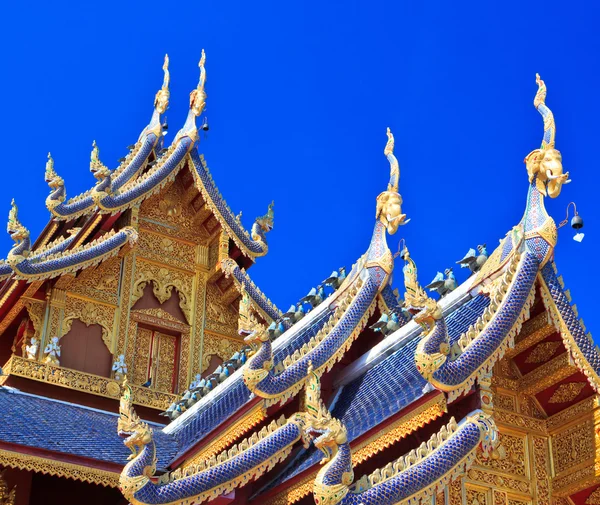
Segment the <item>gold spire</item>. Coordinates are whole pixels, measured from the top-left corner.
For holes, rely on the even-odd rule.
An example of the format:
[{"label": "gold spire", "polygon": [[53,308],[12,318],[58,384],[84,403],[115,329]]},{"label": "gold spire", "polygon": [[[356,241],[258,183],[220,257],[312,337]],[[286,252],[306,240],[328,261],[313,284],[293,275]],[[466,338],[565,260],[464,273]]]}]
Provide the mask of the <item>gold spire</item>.
[{"label": "gold spire", "polygon": [[400,177],[399,164],[396,158],[393,153],[395,144],[394,137],[389,127],[387,129],[387,134],[388,140],[385,147],[384,152],[390,164],[390,180],[388,186],[388,191],[398,192],[399,178]]},{"label": "gold spire", "polygon": [[170,81],[170,75],[168,67],[169,65],[169,58],[167,53],[164,59],[164,63],[162,68],[164,72],[163,84],[160,90],[156,94],[154,104],[155,109],[159,114],[163,114],[166,110],[168,108],[170,95],[169,87]]},{"label": "gold spire", "polygon": [[56,177],[57,175],[54,169],[54,161],[50,152],[48,154],[48,158],[46,163],[45,172],[45,176],[46,180],[52,179]]},{"label": "gold spire", "polygon": [[547,89],[544,81],[543,81],[538,73],[536,73],[536,81],[538,88],[534,100],[534,105],[542,116],[544,123],[544,135],[542,140],[541,149],[555,148],[555,143],[556,129],[554,117],[552,111],[546,106],[545,101],[547,93]]},{"label": "gold spire", "polygon": [[199,81],[196,89],[191,92],[190,97],[190,108],[193,112],[196,117],[200,116],[204,110],[207,96],[204,90],[205,83],[206,79],[205,62],[206,56],[203,48],[201,58],[199,62],[200,74]]},{"label": "gold spire", "polygon": [[399,178],[400,174],[399,165],[397,160],[393,153],[394,145],[394,138],[389,127],[387,131],[388,140],[384,149],[384,152],[390,164],[390,177],[387,190],[381,193],[377,199],[376,216],[384,225],[390,235],[394,234],[400,226],[405,224],[410,220],[406,220],[406,215],[402,213],[401,206],[403,202],[399,190]]}]

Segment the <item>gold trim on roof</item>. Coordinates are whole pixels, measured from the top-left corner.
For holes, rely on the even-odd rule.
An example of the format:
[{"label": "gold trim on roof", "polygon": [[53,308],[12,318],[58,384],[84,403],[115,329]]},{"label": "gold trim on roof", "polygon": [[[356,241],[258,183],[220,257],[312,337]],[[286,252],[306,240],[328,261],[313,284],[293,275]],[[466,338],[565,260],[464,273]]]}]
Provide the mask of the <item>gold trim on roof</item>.
[{"label": "gold trim on roof", "polygon": [[[19,356],[13,355],[3,367],[5,376],[0,379],[1,384],[11,375],[25,378],[91,394],[116,399],[120,398],[120,384],[113,379],[36,361],[26,359]],[[138,386],[130,385],[135,393],[135,403],[158,410],[166,410],[171,403],[178,399],[177,395]]]},{"label": "gold trim on roof", "polygon": [[266,412],[263,404],[261,403],[250,410],[250,412],[240,420],[210,442],[206,447],[186,461],[181,467],[186,468],[217,455],[227,448],[247,432],[266,418]]},{"label": "gold trim on roof", "polygon": [[67,478],[78,481],[101,485],[114,488],[118,487],[119,479],[119,474],[117,473],[62,461],[10,451],[0,449],[0,466],[7,467],[55,476]]}]

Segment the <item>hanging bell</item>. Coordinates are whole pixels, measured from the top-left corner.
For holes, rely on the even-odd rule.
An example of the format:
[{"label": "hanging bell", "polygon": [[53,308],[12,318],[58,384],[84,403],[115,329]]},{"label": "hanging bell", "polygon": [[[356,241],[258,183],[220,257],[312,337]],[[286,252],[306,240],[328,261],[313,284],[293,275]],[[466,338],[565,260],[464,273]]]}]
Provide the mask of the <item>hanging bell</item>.
[{"label": "hanging bell", "polygon": [[205,117],[203,123],[201,127],[203,131],[207,132],[208,130],[209,132],[209,125],[207,117]]},{"label": "hanging bell", "polygon": [[582,228],[583,226],[583,220],[579,215],[575,215],[572,219],[571,221],[571,225],[573,229],[578,230]]}]

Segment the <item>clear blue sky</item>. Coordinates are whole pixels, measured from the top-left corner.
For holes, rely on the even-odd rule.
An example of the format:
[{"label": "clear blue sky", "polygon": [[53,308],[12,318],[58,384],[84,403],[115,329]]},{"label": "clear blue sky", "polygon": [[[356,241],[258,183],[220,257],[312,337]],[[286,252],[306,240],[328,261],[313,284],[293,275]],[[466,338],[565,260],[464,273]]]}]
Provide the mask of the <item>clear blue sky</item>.
[{"label": "clear blue sky", "polygon": [[[523,214],[528,182],[523,157],[540,144],[543,122],[531,103],[536,92],[535,73],[540,72],[548,87],[548,102],[557,120],[557,146],[574,181],[547,207],[557,222],[563,219],[567,202],[575,200],[586,225],[584,243],[573,242],[571,228],[560,229],[556,261],[588,327],[600,337],[600,317],[594,307],[597,291],[588,284],[596,276],[599,224],[597,169],[599,106],[595,94],[600,82],[599,2],[372,2],[249,2],[245,1],[161,2],[14,2],[4,5],[0,33],[3,50],[1,90],[4,125],[0,214],[7,214],[12,196],[20,206],[20,216],[35,238],[48,220],[44,168],[47,151],[54,153],[56,171],[65,178],[68,197],[92,187],[94,180],[88,169],[92,139],[98,140],[102,160],[113,169],[150,118],[154,94],[162,82],[161,60],[167,51],[171,60],[170,138],[184,122],[190,93],[197,81],[200,50],[206,48],[209,137],[200,145],[219,187],[235,213],[242,209],[246,227],[275,199],[275,228],[269,235],[270,252],[250,270],[258,285],[284,310],[337,267],[353,263],[368,246],[375,212],[375,198],[387,185],[389,167],[383,153],[386,126],[393,128],[401,170],[400,189],[411,223],[390,239],[392,249],[405,236],[424,284],[479,243],[487,242],[490,251]],[[7,253],[12,242],[3,234],[0,246]],[[467,273],[455,268],[460,282]]]}]

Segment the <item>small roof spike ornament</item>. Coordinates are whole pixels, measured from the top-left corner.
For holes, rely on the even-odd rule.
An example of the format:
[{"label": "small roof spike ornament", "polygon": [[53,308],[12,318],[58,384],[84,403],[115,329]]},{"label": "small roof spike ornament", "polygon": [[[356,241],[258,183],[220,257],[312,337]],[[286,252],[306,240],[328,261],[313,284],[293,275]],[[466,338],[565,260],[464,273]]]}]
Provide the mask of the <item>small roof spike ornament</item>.
[{"label": "small roof spike ornament", "polygon": [[201,58],[199,62],[200,74],[198,85],[190,94],[190,108],[196,117],[200,116],[205,108],[207,96],[204,89],[206,80],[205,62],[206,58],[204,48],[201,54]]},{"label": "small roof spike ornament", "polygon": [[380,220],[386,227],[389,234],[392,235],[396,232],[399,226],[407,224],[411,219],[406,220],[406,214],[402,214],[401,206],[403,202],[401,195],[399,193],[399,183],[400,171],[399,164],[393,152],[394,148],[394,137],[388,126],[387,131],[388,140],[384,149],[384,152],[390,164],[390,177],[387,189],[377,197],[376,218]]},{"label": "small roof spike ornament", "polygon": [[160,90],[156,93],[154,102],[154,106],[156,110],[159,114],[163,114],[167,110],[169,103],[170,94],[169,87],[170,82],[169,63],[169,59],[168,54],[165,54],[164,62],[162,68],[164,72],[163,84]]}]

